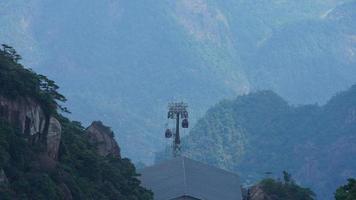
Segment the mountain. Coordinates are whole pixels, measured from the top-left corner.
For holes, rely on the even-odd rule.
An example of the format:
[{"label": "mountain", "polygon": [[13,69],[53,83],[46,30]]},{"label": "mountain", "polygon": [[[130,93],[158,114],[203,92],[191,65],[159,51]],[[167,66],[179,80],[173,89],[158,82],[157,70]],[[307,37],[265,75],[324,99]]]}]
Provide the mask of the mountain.
[{"label": "mountain", "polygon": [[231,98],[258,89],[273,89],[293,103],[316,102],[325,102],[329,95],[351,85],[350,80],[354,78],[354,34],[345,28],[355,24],[355,20],[345,20],[355,12],[351,9],[341,17],[330,17],[337,13],[342,13],[355,1],[341,0],[293,0],[289,1],[269,0],[228,0],[224,1],[210,0],[186,0],[166,1],[141,0],[131,1],[109,0],[98,1],[64,0],[57,2],[38,0],[6,0],[0,2],[1,25],[0,42],[10,44],[16,47],[24,58],[23,63],[44,74],[62,85],[61,92],[71,100],[66,105],[71,108],[74,118],[81,119],[85,125],[98,118],[109,123],[120,137],[121,152],[137,161],[151,163],[155,152],[164,147],[161,133],[163,129],[167,102],[185,100],[190,106],[192,124],[212,105],[222,99]]},{"label": "mountain", "polygon": [[65,110],[60,104],[66,100],[58,91],[58,86],[51,80],[24,67],[18,63],[20,57],[13,48],[4,45],[0,52],[0,200],[27,199],[33,200],[62,199],[70,200],[75,199],[117,199],[130,200],[134,199],[147,200],[153,199],[152,193],[141,187],[133,164],[127,159],[121,158],[120,151],[114,138],[113,132],[107,127],[101,123],[95,122],[88,129],[84,130],[80,123],[71,121],[61,115],[57,110]]},{"label": "mountain", "polygon": [[[204,117],[200,119],[191,131],[189,136],[182,138],[183,150],[183,155],[238,173],[247,185],[263,178],[266,172],[277,174],[285,170],[292,173],[298,183],[312,188],[316,193],[319,199],[332,199],[333,191],[348,178],[356,176],[356,163],[354,157],[356,150],[356,139],[355,135],[356,127],[356,84],[348,90],[337,94],[322,106],[316,104],[295,106],[289,104],[282,98],[273,92],[269,91],[263,91],[241,96],[233,100],[225,100],[208,110]],[[157,155],[158,161],[169,155],[171,149],[167,147],[166,151]]]},{"label": "mountain", "polygon": [[[85,1],[70,1],[53,2],[32,1],[34,12],[15,15],[20,22],[24,20],[30,30],[23,30],[32,36],[31,40],[37,41],[35,45],[37,49],[47,48],[46,52],[38,51],[38,54],[44,54],[40,63],[31,62],[38,71],[47,74],[62,85],[62,92],[71,99],[68,104],[74,116],[81,119],[86,123],[98,118],[113,124],[113,129],[123,131],[119,132],[123,153],[130,157],[148,162],[153,157],[153,153],[159,146],[163,147],[160,137],[160,130],[163,129],[165,108],[168,102],[175,100],[187,100],[196,113],[191,116],[202,114],[207,107],[221,98],[228,97],[247,91],[248,84],[243,75],[236,66],[238,59],[233,58],[228,49],[228,41],[223,40],[225,25],[217,19],[208,17],[212,13],[207,14],[209,26],[196,30],[196,40],[189,35],[178,23],[178,21],[188,27],[194,26],[195,21],[185,16],[185,9],[194,9],[183,3],[179,5],[169,2],[143,1],[93,1],[89,4]],[[5,35],[0,38],[5,41],[12,37]],[[24,52],[25,61],[29,52]],[[17,37],[22,39],[22,33]],[[227,58],[221,60],[221,55]],[[215,49],[216,45],[222,46]],[[198,40],[209,42],[205,43]]]},{"label": "mountain", "polygon": [[355,79],[355,69],[356,59],[355,55],[356,43],[355,37],[356,15],[356,1],[333,8],[319,18],[299,21],[295,23],[288,24],[275,31],[261,46],[253,58],[258,58],[250,63],[254,67],[251,71],[251,80],[254,80],[256,87],[266,88],[266,83],[269,88],[281,95],[293,103],[322,103],[326,102],[327,98],[336,92],[345,89],[354,83]]}]

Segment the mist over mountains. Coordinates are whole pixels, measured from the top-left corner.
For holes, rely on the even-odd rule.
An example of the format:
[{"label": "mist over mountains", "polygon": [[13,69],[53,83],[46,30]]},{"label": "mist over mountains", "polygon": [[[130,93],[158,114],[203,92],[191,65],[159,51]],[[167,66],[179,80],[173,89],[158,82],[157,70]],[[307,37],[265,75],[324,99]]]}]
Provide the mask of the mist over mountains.
[{"label": "mist over mountains", "polygon": [[75,0],[50,1],[38,0],[13,0],[0,2],[0,23],[3,27],[0,31],[0,42],[14,46],[24,58],[23,62],[37,71],[46,74],[62,86],[62,92],[70,99],[68,106],[72,112],[72,117],[88,123],[93,120],[100,119],[110,124],[117,134],[124,154],[136,161],[152,162],[155,151],[163,148],[162,134],[167,102],[174,100],[183,100],[189,102],[193,123],[212,105],[225,98],[231,99],[240,94],[259,89],[272,89],[293,104],[324,102],[333,94],[352,85],[356,81],[355,54],[356,49],[355,30],[355,1],[321,0],[314,1],[300,0],[287,1],[227,0],[223,1],[211,0],[188,0],[170,1],[138,0],[134,1],[114,0],[91,1]]}]

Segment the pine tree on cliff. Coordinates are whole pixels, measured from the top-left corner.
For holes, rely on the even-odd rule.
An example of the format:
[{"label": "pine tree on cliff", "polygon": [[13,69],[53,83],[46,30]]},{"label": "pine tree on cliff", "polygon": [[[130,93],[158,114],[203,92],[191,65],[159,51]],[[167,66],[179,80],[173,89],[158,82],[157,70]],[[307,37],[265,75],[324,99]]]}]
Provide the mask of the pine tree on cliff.
[{"label": "pine tree on cliff", "polygon": [[30,69],[25,68],[18,62],[21,60],[21,56],[17,53],[15,49],[7,45],[2,45],[2,48],[0,50],[0,94],[10,98],[15,98],[19,96],[24,96],[33,98],[41,103],[48,114],[52,114],[55,113],[57,108],[63,111],[68,112],[68,110],[60,104],[66,102],[66,98],[58,92],[59,87],[54,81],[47,78],[46,76],[38,74],[34,72]]}]

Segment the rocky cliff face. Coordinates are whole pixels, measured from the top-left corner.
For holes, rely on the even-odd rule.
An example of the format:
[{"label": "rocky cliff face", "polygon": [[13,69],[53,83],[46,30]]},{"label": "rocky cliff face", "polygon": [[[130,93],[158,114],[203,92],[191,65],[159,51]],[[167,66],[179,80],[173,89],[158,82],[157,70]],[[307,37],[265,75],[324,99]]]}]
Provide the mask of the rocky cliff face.
[{"label": "rocky cliff face", "polygon": [[46,136],[46,145],[48,156],[49,156],[54,159],[57,159],[59,147],[61,139],[61,134],[62,130],[60,122],[55,118],[54,117],[50,117],[49,122],[49,124]]},{"label": "rocky cliff face", "polygon": [[40,105],[34,101],[30,99],[26,98],[19,98],[12,100],[5,98],[0,96],[0,117],[6,121],[18,127],[22,133],[29,136],[33,136],[43,134],[45,129],[46,123],[46,117]]},{"label": "rocky cliff face", "polygon": [[8,180],[6,175],[3,169],[0,169],[0,186],[4,186],[8,184]]},{"label": "rocky cliff face", "polygon": [[110,155],[116,157],[121,157],[120,153],[120,149],[117,143],[114,138],[114,134],[109,127],[105,126],[101,121],[94,121],[86,130],[87,137],[88,137],[90,142],[96,146],[98,151],[99,155],[103,156],[107,156]]},{"label": "rocky cliff face", "polygon": [[263,190],[259,185],[255,186],[254,186],[248,190],[248,195],[246,199],[247,200],[271,200],[271,199]]},{"label": "rocky cliff face", "polygon": [[57,158],[58,151],[61,137],[61,125],[57,119],[51,116],[47,116],[41,107],[39,103],[29,98],[22,98],[10,99],[0,96],[0,119],[4,120],[13,125],[19,128],[21,133],[25,135],[33,145],[40,144],[44,144],[46,147],[48,156],[53,159]]},{"label": "rocky cliff face", "polygon": [[[29,98],[24,98],[10,99],[0,96],[0,118],[19,128],[21,133],[25,135],[33,145],[40,144],[46,145],[45,146],[49,157],[55,160],[58,156],[59,144],[60,146],[62,128],[60,122],[55,117],[46,115],[39,103]],[[104,125],[99,121],[94,121],[86,130],[87,136],[92,144],[96,145],[100,155],[105,156],[111,155],[120,158],[120,149],[117,143],[114,139],[114,135],[110,128]]]}]

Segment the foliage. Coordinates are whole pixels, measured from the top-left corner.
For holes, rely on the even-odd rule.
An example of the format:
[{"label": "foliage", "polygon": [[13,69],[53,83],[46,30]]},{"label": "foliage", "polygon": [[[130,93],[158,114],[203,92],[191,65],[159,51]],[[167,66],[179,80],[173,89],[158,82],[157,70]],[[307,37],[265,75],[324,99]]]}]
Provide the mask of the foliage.
[{"label": "foliage", "polygon": [[134,165],[127,159],[122,159],[110,157],[104,158],[100,156],[96,153],[95,147],[90,144],[87,139],[83,137],[83,127],[77,122],[71,122],[67,119],[62,117],[61,122],[63,130],[61,149],[59,161],[62,165],[61,168],[65,174],[72,174],[71,180],[67,180],[70,185],[73,180],[76,184],[75,187],[80,189],[72,194],[76,197],[84,196],[84,199],[125,199],[129,200],[138,199],[151,199],[151,194],[139,186],[140,182],[137,180]]},{"label": "foliage", "polygon": [[276,200],[313,200],[315,199],[315,195],[310,189],[301,187],[302,186],[297,185],[293,179],[291,179],[291,175],[288,173],[284,171],[283,174],[283,181],[279,180],[269,179],[265,179],[260,182],[260,184],[263,190],[271,199]]},{"label": "foliage", "polygon": [[0,49],[0,94],[10,98],[25,97],[30,97],[36,100],[42,104],[44,109],[48,114],[52,114],[56,112],[57,108],[59,108],[63,111],[68,111],[66,108],[61,106],[58,102],[65,102],[66,98],[58,92],[59,87],[55,83],[54,81],[48,79],[46,76],[37,74],[30,69],[25,68],[18,62],[21,58],[13,48],[7,45],[2,45],[2,49]]},{"label": "foliage", "polygon": [[96,147],[90,144],[85,134],[84,129],[79,122],[73,122],[57,113],[57,108],[61,106],[56,102],[65,102],[65,97],[58,93],[58,87],[55,82],[35,73],[19,64],[20,57],[13,48],[4,45],[0,53],[0,95],[9,98],[33,98],[40,102],[42,107],[46,109],[47,113],[56,116],[62,125],[62,133],[59,151],[58,160],[54,160],[48,157],[39,143],[31,144],[28,140],[17,128],[12,125],[0,120],[0,170],[4,170],[8,183],[0,183],[0,199],[10,199],[46,200],[67,199],[71,195],[74,199],[117,200],[152,200],[152,193],[141,187],[133,164],[127,159],[112,157],[103,157],[98,155]]},{"label": "foliage", "polygon": [[59,199],[58,193],[57,189],[47,173],[46,173],[38,167],[39,159],[36,155],[36,150],[33,149],[20,134],[17,130],[13,128],[8,124],[0,120],[0,169],[3,169],[9,181],[8,187],[3,186],[0,191],[1,196],[6,196],[10,199],[22,198],[23,199]]},{"label": "foliage", "polygon": [[63,133],[60,151],[60,157],[55,167],[48,169],[47,164],[41,161],[41,153],[37,151],[34,147],[29,145],[23,136],[15,129],[3,122],[0,123],[0,169],[4,169],[6,175],[9,181],[9,187],[0,187],[0,197],[7,196],[11,199],[21,198],[22,199],[44,200],[49,199],[64,199],[65,195],[64,188],[68,188],[74,199],[100,199],[147,200],[152,199],[152,194],[139,186],[140,182],[137,180],[134,166],[128,159],[110,158],[106,158],[99,156],[96,152],[95,147],[90,144],[84,135],[83,129],[78,122],[72,122],[67,119],[62,117],[61,122],[63,126]]},{"label": "foliage", "polygon": [[335,197],[336,200],[355,200],[356,198],[356,180],[354,179],[349,179],[347,184],[343,186],[342,186],[336,190]]}]

